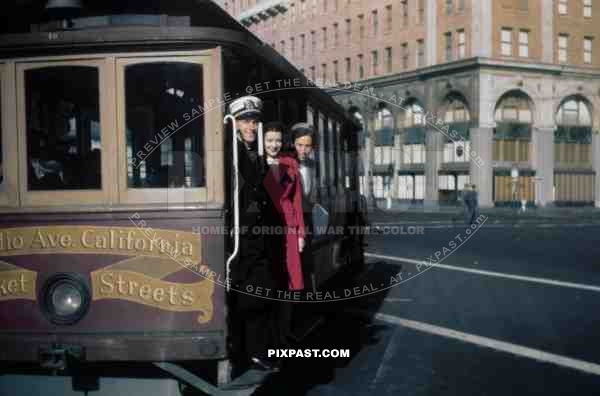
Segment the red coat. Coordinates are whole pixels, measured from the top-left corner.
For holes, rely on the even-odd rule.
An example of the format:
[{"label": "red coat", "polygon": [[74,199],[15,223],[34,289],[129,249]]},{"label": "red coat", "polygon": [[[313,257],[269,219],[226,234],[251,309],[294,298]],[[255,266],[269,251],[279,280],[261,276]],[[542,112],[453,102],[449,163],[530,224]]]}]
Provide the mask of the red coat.
[{"label": "red coat", "polygon": [[271,165],[264,180],[264,185],[280,217],[280,221],[284,227],[284,250],[285,268],[288,275],[288,290],[302,290],[304,286],[298,238],[304,238],[304,224],[302,208],[302,190],[297,161],[293,158],[285,156],[278,156],[279,165]]}]

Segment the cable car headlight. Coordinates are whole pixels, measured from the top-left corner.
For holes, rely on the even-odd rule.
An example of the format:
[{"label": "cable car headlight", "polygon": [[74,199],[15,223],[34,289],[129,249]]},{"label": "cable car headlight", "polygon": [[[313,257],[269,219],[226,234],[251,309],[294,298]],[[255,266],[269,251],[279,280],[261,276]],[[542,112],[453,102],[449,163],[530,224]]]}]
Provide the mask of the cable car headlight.
[{"label": "cable car headlight", "polygon": [[80,320],[86,313],[89,307],[90,299],[90,293],[85,281],[78,274],[63,273],[54,275],[47,280],[42,288],[40,297],[42,311],[45,315],[52,323],[63,325],[73,324]]}]

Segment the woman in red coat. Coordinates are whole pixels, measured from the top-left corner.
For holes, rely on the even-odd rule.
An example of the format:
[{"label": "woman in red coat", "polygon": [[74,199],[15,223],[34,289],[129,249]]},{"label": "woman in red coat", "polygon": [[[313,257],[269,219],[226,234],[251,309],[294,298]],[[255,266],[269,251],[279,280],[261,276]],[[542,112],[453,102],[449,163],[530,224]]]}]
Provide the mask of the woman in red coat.
[{"label": "woman in red coat", "polygon": [[272,217],[271,225],[278,226],[273,228],[269,240],[273,242],[270,247],[272,251],[275,271],[281,274],[282,283],[286,282],[287,289],[295,291],[302,290],[304,285],[300,254],[304,247],[304,225],[302,207],[302,192],[300,176],[296,159],[282,154],[283,125],[276,123],[268,123],[264,129],[264,143],[265,159],[269,168],[263,183],[274,205],[275,211]]}]

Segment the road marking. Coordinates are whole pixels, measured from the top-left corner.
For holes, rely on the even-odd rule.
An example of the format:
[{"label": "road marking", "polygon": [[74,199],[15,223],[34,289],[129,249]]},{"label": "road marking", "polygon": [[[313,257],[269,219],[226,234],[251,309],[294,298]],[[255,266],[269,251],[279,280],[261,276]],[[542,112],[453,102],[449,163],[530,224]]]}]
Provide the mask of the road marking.
[{"label": "road marking", "polygon": [[388,323],[398,325],[418,331],[449,338],[508,353],[518,356],[524,357],[592,374],[600,375],[600,365],[598,364],[571,358],[511,343],[494,339],[462,332],[451,329],[416,321],[410,320],[395,316],[381,313],[377,313],[374,318]]},{"label": "road marking", "polygon": [[[499,223],[495,222],[483,225],[481,225],[477,228],[489,228],[493,229],[512,228],[573,228],[596,227],[600,227],[600,224],[586,223],[569,223],[565,224],[551,223],[534,224],[522,223]],[[465,224],[461,223],[435,224],[431,223],[413,222],[397,223],[399,222],[378,222],[370,224],[374,227],[383,227],[387,226],[406,227],[410,226],[414,227],[418,226],[427,229],[443,229],[468,228]]]},{"label": "road marking", "polygon": [[431,267],[455,271],[471,273],[481,275],[529,282],[555,286],[572,288],[577,289],[598,292],[600,292],[600,287],[593,285],[559,281],[547,278],[531,277],[497,272],[482,270],[461,267],[432,262],[431,264],[423,260],[418,260],[394,256],[380,255],[379,254],[365,253],[366,257],[418,265],[422,265],[426,264]]},{"label": "road marking", "polygon": [[412,302],[413,300],[414,299],[404,298],[389,298],[389,297],[384,299],[385,302],[389,302],[393,303],[398,302]]}]

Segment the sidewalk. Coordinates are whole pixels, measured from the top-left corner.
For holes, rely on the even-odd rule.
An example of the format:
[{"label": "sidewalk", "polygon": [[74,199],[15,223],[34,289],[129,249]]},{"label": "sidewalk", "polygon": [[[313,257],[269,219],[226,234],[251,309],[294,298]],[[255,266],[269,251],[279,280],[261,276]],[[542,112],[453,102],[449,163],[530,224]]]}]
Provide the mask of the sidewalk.
[{"label": "sidewalk", "polygon": [[[481,216],[485,216],[487,224],[538,224],[542,223],[563,224],[600,224],[600,209],[588,207],[582,208],[567,208],[549,207],[547,208],[528,208],[524,211],[508,208],[483,208],[479,210]],[[370,208],[368,220],[372,223],[391,223],[422,224],[464,224],[464,208],[456,206],[444,206],[428,209],[422,207],[398,207],[388,210],[381,206],[375,209]]]}]

